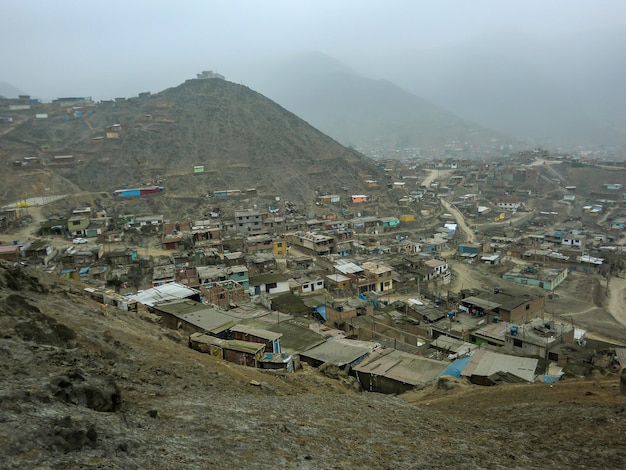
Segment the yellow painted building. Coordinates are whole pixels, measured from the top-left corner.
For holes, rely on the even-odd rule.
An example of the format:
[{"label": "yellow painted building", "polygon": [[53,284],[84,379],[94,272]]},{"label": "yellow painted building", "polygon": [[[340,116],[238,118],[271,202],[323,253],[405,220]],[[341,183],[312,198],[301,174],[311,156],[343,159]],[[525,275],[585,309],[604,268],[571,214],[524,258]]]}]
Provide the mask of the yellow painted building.
[{"label": "yellow painted building", "polygon": [[276,256],[282,257],[286,257],[288,253],[288,242],[284,239],[276,239],[274,240],[273,241],[273,255]]}]

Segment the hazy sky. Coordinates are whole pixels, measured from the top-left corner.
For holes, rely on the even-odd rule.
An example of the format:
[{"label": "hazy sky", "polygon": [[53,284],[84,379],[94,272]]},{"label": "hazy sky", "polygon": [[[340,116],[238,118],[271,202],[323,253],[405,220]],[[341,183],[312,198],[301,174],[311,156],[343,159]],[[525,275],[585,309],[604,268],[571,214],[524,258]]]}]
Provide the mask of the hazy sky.
[{"label": "hazy sky", "polygon": [[427,1],[409,0],[385,1],[363,0],[267,0],[175,1],[153,0],[0,0],[0,14],[2,29],[0,80],[43,99],[72,95],[87,95],[97,99],[136,95],[140,91],[156,92],[178,84],[202,70],[214,69],[234,81],[245,81],[245,77],[236,76],[239,64],[305,51],[320,51],[349,63],[351,57],[365,57],[398,47],[416,47],[427,49],[460,42],[493,31],[513,30],[539,36],[561,36],[582,31],[620,28],[626,32],[626,0],[435,0]]}]

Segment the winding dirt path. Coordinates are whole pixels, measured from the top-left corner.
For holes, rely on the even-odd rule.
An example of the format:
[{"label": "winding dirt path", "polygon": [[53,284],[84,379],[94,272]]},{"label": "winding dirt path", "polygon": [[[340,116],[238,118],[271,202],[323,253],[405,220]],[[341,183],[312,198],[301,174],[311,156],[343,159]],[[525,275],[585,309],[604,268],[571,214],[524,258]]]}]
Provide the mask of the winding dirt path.
[{"label": "winding dirt path", "polygon": [[457,223],[459,228],[465,233],[467,237],[467,241],[470,243],[474,243],[475,240],[473,231],[469,228],[465,221],[465,219],[461,212],[452,204],[444,199],[439,199],[442,205],[448,213],[452,214],[455,219]]},{"label": "winding dirt path", "polygon": [[626,327],[626,279],[614,276],[609,280],[609,297],[608,304],[606,308],[612,317],[621,325]]}]

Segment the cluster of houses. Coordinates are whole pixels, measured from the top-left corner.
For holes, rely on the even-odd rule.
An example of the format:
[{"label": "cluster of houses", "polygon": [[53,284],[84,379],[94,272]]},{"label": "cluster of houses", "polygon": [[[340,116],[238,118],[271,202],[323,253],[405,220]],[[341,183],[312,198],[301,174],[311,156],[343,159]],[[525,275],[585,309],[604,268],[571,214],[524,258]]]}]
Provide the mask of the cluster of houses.
[{"label": "cluster of houses", "polygon": [[513,287],[486,292],[465,292],[458,298],[443,303],[412,299],[407,302],[385,303],[378,297],[365,296],[339,300],[318,293],[300,294],[308,309],[304,314],[294,314],[279,303],[242,299],[226,306],[213,303],[214,297],[207,297],[207,292],[174,282],[140,291],[133,295],[123,295],[101,288],[84,288],[84,295],[114,309],[135,311],[143,308],[159,316],[164,326],[187,334],[189,347],[223,360],[250,367],[296,371],[304,362],[315,368],[328,362],[344,368],[358,380],[364,390],[386,393],[401,393],[418,385],[436,380],[443,375],[465,377],[475,384],[490,385],[506,382],[530,383],[539,380],[550,382],[559,379],[568,361],[575,360],[584,342],[584,332],[567,323],[544,318],[544,297]]}]

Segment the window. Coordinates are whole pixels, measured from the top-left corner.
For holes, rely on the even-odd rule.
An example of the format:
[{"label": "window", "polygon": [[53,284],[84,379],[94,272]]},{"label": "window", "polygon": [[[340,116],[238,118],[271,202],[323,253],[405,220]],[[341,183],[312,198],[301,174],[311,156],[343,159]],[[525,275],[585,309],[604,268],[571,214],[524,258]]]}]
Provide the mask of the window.
[{"label": "window", "polygon": [[548,354],[548,360],[553,361],[558,361],[558,354],[556,353],[551,352],[549,353]]},{"label": "window", "polygon": [[531,309],[530,308],[530,306],[528,303],[525,308],[527,310]]},{"label": "window", "polygon": [[522,341],[518,339],[514,339],[513,342],[513,346],[521,348],[523,345]]}]

